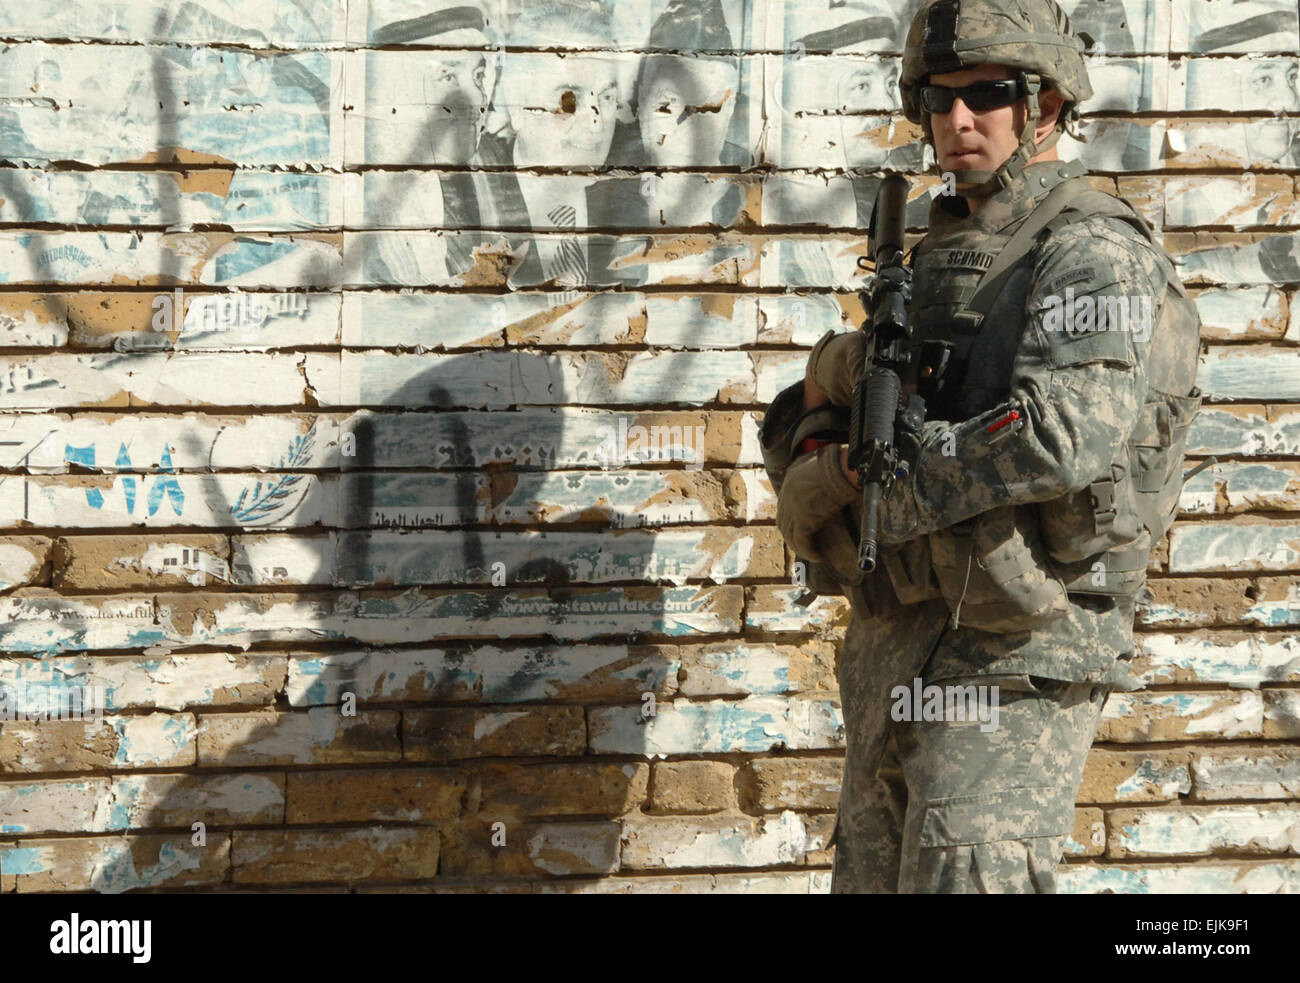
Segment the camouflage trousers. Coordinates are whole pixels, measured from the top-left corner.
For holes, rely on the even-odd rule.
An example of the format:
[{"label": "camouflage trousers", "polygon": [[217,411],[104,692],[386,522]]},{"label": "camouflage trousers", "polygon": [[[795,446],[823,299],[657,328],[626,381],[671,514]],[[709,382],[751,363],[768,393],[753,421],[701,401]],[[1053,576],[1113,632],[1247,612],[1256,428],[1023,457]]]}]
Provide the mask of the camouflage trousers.
[{"label": "camouflage trousers", "polygon": [[894,721],[892,689],[918,678],[944,631],[950,614],[942,599],[910,606],[866,623],[854,618],[837,666],[846,734],[846,760],[836,824],[832,893],[1055,893],[1055,872],[1073,824],[1075,798],[1108,689],[1105,685],[1065,682],[1027,675],[983,675],[925,681],[945,687],[963,685],[998,686],[996,727],[989,728],[976,719]]}]

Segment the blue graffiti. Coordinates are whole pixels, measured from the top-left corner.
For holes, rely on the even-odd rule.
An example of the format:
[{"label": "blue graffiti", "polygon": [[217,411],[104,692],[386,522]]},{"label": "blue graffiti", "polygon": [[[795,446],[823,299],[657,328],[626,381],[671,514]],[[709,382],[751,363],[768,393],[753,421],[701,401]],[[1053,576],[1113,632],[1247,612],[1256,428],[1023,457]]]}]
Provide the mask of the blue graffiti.
[{"label": "blue graffiti", "polygon": [[[84,447],[75,447],[69,444],[65,446],[64,462],[81,465],[88,468],[95,468],[95,445]],[[103,505],[103,495],[99,489],[86,489],[86,496],[88,504],[95,509],[101,509]]]},{"label": "blue graffiti", "polygon": [[[147,503],[147,514],[150,518],[159,511],[165,494],[175,515],[179,516],[183,513],[184,493],[175,474],[169,448],[164,447],[159,468],[150,485]],[[69,444],[65,446],[64,459],[66,463],[75,464],[91,469],[96,467],[96,446],[75,447]],[[138,485],[144,482],[145,478],[126,473],[117,479],[122,488],[127,513],[134,515]],[[104,507],[104,494],[98,489],[85,489],[87,504],[98,511]],[[133,466],[126,444],[122,443],[116,456],[115,467],[126,470]]]},{"label": "blue graffiti", "polygon": [[[135,500],[137,479],[133,476],[128,475],[122,479],[123,489],[128,513],[133,513]],[[123,442],[119,450],[116,461],[116,466],[121,469],[129,469],[132,463]]]},{"label": "blue graffiti", "polygon": [[163,494],[167,495],[174,514],[178,516],[183,512],[184,494],[175,476],[169,449],[164,448],[159,471],[163,474],[174,476],[159,480],[157,477],[151,485],[148,503],[148,516],[154,516],[161,504]]}]

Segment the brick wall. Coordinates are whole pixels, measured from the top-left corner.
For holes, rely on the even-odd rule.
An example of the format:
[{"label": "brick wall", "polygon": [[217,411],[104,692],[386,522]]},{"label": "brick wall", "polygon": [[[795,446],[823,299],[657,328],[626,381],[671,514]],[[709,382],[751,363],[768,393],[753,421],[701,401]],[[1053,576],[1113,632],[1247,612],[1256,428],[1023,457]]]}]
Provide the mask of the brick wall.
[{"label": "brick wall", "polygon": [[[757,0],[617,2],[611,30],[544,3],[388,0],[99,4],[32,0],[0,9],[0,517],[0,683],[31,701],[94,684],[106,695],[103,721],[0,721],[0,891],[29,892],[210,889],[826,892],[843,741],[834,658],[848,610],[835,599],[800,608],[758,453],[756,431],[765,403],[801,374],[808,347],[827,329],[855,330],[866,218],[881,172],[911,173],[915,232],[936,186],[894,88],[903,3]],[[1061,886],[1071,892],[1300,890],[1300,588],[1300,87],[1300,39],[1293,0],[1068,0],[1064,5],[1100,42],[1082,142],[1062,141],[1104,188],[1128,195],[1156,227],[1196,294],[1205,324],[1200,386],[1211,395],[1190,439],[1192,460],[1221,459],[1191,482],[1139,613],[1139,665],[1150,688],[1110,698],[1084,781]]]}]

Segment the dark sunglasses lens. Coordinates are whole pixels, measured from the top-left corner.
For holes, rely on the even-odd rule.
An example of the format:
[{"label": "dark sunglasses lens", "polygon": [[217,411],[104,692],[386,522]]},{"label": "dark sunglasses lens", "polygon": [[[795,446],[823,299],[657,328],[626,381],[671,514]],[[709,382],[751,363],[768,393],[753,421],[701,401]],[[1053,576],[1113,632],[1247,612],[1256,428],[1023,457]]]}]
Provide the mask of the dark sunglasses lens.
[{"label": "dark sunglasses lens", "polygon": [[989,82],[978,83],[967,88],[963,94],[963,99],[972,110],[979,112],[1005,107],[1015,101],[1018,95],[1018,85],[1014,82]]},{"label": "dark sunglasses lens", "polygon": [[971,111],[981,112],[1004,107],[1019,99],[1019,83],[1013,80],[1002,81],[981,82],[959,89],[936,85],[929,85],[921,87],[921,100],[923,108],[929,112],[943,114],[951,111],[956,97],[960,97]]},{"label": "dark sunglasses lens", "polygon": [[933,85],[928,85],[921,88],[921,100],[924,109],[929,112],[943,114],[951,111],[953,103],[954,90],[943,86]]}]

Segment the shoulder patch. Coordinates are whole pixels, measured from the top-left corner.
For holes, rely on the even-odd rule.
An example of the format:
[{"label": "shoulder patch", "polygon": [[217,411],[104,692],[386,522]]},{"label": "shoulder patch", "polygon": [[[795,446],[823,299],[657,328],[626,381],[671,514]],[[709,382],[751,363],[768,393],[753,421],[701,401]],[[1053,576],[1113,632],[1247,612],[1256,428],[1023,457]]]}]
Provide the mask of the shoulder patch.
[{"label": "shoulder patch", "polygon": [[1059,368],[1091,361],[1108,361],[1133,364],[1134,356],[1130,342],[1146,342],[1150,337],[1153,308],[1152,297],[1135,295],[1131,297],[1115,294],[1076,294],[1072,287],[1067,287],[1063,294],[1049,297],[1039,323],[1048,340],[1049,359]]},{"label": "shoulder patch", "polygon": [[1049,294],[1056,294],[1067,287],[1085,281],[1093,279],[1097,272],[1095,266],[1088,265],[1070,270],[1054,278],[1046,284],[1045,292]]}]

